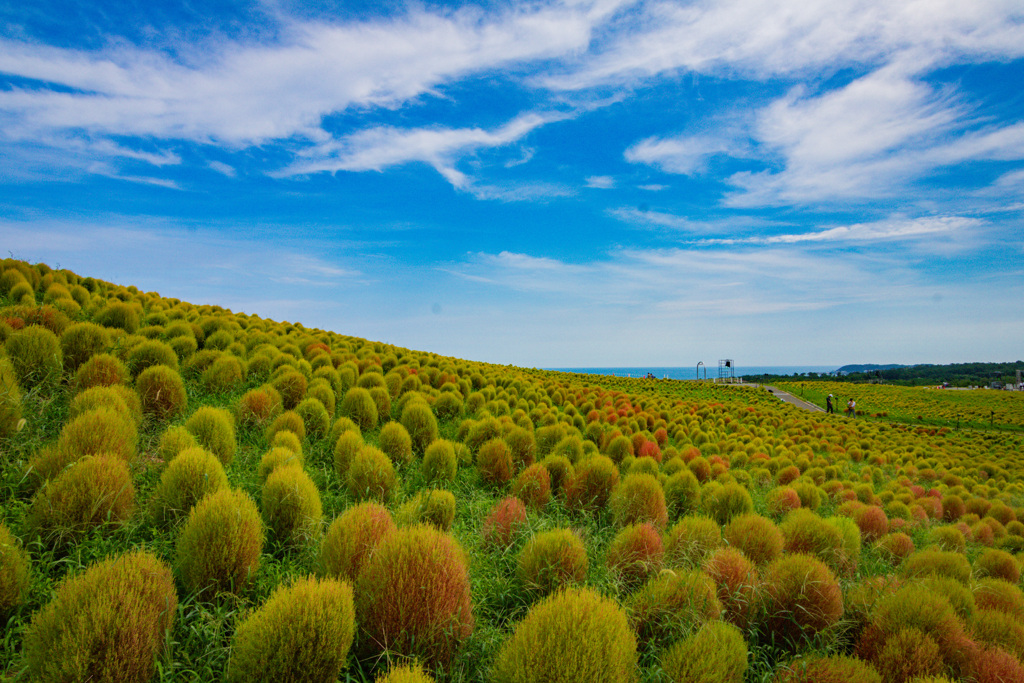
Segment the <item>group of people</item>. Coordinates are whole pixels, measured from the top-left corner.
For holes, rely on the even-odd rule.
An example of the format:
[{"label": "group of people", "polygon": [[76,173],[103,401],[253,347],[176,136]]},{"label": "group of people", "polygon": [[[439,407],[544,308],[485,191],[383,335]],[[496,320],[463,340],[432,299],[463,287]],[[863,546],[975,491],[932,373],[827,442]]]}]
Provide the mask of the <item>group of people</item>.
[{"label": "group of people", "polygon": [[[856,417],[856,402],[852,397],[848,400],[846,414],[849,417]],[[829,394],[826,400],[826,413],[830,413],[835,414],[833,402],[834,398],[833,394]]]}]

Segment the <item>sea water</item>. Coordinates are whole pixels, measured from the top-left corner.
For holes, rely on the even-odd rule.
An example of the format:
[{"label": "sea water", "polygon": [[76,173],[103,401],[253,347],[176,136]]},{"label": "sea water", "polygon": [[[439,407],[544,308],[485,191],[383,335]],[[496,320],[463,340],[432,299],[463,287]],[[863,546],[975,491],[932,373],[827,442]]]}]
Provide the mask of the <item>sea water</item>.
[{"label": "sea water", "polygon": [[[575,368],[545,368],[550,370],[574,373],[607,375],[638,378],[646,377],[648,373],[659,379],[671,379],[686,380],[703,379],[705,375],[705,365],[699,368],[700,377],[696,366],[682,367],[653,367],[597,367]],[[835,372],[839,366],[745,366],[735,365],[730,369],[725,369],[732,376],[764,375],[764,374],[789,376],[810,373],[826,374]],[[711,379],[719,377],[719,366],[706,366],[706,378]]]}]

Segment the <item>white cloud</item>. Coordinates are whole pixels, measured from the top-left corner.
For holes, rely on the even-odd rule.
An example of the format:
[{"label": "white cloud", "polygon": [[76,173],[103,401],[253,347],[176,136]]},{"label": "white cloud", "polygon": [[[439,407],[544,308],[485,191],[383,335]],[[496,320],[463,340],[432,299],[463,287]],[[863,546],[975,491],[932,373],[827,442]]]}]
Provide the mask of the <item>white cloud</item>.
[{"label": "white cloud", "polygon": [[645,12],[620,15],[618,30],[606,28],[592,51],[581,56],[560,74],[545,75],[538,80],[549,88],[574,90],[604,84],[630,83],[679,70],[726,76],[740,75],[761,78],[833,70],[839,65],[874,65],[888,61],[897,54],[923,65],[940,65],[957,58],[986,60],[1015,58],[1024,55],[1024,12],[1020,4],[1007,0],[979,0],[971,3],[918,1],[879,3],[872,0],[838,0],[816,3],[793,0],[766,3],[759,0],[699,0],[693,3],[653,2],[644,6]]},{"label": "white cloud", "polygon": [[232,166],[223,162],[215,160],[208,162],[209,168],[228,177],[235,177],[237,174],[237,170]]},{"label": "white cloud", "polygon": [[616,185],[615,179],[611,176],[591,176],[586,178],[586,187],[597,189],[613,189]]},{"label": "white cloud", "polygon": [[475,128],[453,129],[449,128],[403,129],[380,127],[360,131],[337,141],[326,142],[302,153],[306,159],[294,163],[274,175],[281,176],[305,175],[320,172],[381,170],[390,167],[416,161],[430,164],[456,188],[464,189],[470,185],[470,179],[455,167],[458,157],[475,150],[504,146],[519,140],[535,129],[550,122],[567,118],[565,113],[530,114],[523,115],[492,131]]},{"label": "white cloud", "polygon": [[896,218],[881,221],[840,226],[811,232],[758,236],[742,238],[718,238],[702,240],[699,244],[710,245],[720,245],[759,244],[764,245],[783,244],[844,242],[888,242],[914,239],[931,238],[976,230],[984,226],[983,221],[975,218],[956,216],[937,216],[912,219]]},{"label": "white cloud", "polygon": [[624,155],[626,160],[633,163],[643,163],[659,167],[667,172],[686,175],[695,175],[704,171],[709,159],[715,155],[722,154],[736,157],[747,156],[746,145],[734,137],[723,134],[712,135],[700,134],[692,136],[681,136],[661,138],[651,137],[634,144],[626,150]]}]

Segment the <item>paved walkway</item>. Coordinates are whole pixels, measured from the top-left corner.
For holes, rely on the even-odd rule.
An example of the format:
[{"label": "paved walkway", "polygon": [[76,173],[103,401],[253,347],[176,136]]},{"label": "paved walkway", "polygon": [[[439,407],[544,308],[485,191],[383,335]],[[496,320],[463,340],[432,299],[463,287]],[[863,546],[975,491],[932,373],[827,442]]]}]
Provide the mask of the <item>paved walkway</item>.
[{"label": "paved walkway", "polygon": [[825,412],[823,408],[808,402],[787,392],[780,390],[775,387],[768,385],[758,385],[768,390],[781,400],[808,411],[813,412]]}]

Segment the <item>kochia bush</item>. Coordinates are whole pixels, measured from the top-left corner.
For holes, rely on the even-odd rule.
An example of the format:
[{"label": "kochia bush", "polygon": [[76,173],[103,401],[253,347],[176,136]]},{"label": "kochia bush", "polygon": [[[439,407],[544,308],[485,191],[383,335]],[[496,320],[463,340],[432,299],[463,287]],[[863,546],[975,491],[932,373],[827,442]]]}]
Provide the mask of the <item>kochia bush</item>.
[{"label": "kochia bush", "polygon": [[354,387],[347,391],[338,408],[338,412],[343,416],[348,417],[364,433],[372,430],[378,425],[378,413],[376,404],[368,390],[362,387]]},{"label": "kochia bush", "polygon": [[452,482],[455,478],[458,466],[454,446],[449,440],[439,439],[429,445],[426,450],[421,463],[421,472],[428,483],[435,483]]},{"label": "kochia bush", "polygon": [[397,477],[391,460],[378,448],[371,446],[364,445],[358,451],[348,466],[346,476],[349,493],[358,500],[371,499],[386,503],[393,495],[397,482]]},{"label": "kochia bush", "polygon": [[402,465],[409,464],[413,458],[413,442],[406,428],[400,422],[389,422],[380,429],[378,440],[379,447],[392,461]]},{"label": "kochia bush", "polygon": [[436,418],[428,405],[419,401],[410,401],[402,410],[400,422],[407,431],[411,438],[413,451],[418,454],[422,455],[430,444],[438,438],[438,426]]},{"label": "kochia bush", "polygon": [[565,683],[588,683],[595,680],[604,683],[633,683],[636,679],[637,660],[635,636],[629,626],[624,611],[613,601],[588,588],[561,590],[533,606],[501,649],[491,673],[493,683],[542,683],[555,680]]},{"label": "kochia bush", "polygon": [[326,575],[351,581],[355,580],[367,558],[386,537],[398,529],[386,507],[374,502],[364,502],[348,509],[332,522],[321,544],[320,553],[320,565]]},{"label": "kochia bush", "polygon": [[537,510],[543,509],[551,499],[551,491],[550,474],[544,466],[538,463],[534,463],[522,471],[515,480],[512,487],[512,493],[526,504]]},{"label": "kochia bush", "polygon": [[771,520],[756,514],[751,513],[735,517],[723,530],[723,538],[729,545],[738,549],[747,557],[759,565],[765,565],[781,557],[784,542],[783,535],[779,529]]},{"label": "kochia bush", "polygon": [[578,511],[599,509],[607,504],[613,490],[619,481],[619,472],[613,461],[609,457],[597,455],[590,457],[576,465],[573,476],[563,483],[567,503],[570,508]]},{"label": "kochia bush", "polygon": [[485,519],[483,525],[483,540],[486,545],[493,548],[505,549],[512,545],[520,534],[524,533],[527,527],[527,511],[522,501],[514,496],[508,496],[497,503]]},{"label": "kochia bush", "polygon": [[312,545],[319,534],[322,521],[322,506],[318,489],[314,483],[301,467],[293,465],[275,469],[268,477],[262,488],[262,516],[265,523],[275,541],[283,545],[299,546]]},{"label": "kochia bush", "polygon": [[376,656],[383,652],[422,659],[429,666],[443,666],[450,662],[474,627],[466,556],[460,545],[450,536],[430,526],[419,525],[400,529],[386,536],[366,561],[356,581],[356,610],[361,633],[360,643],[365,656]]},{"label": "kochia bush", "polygon": [[20,386],[29,389],[38,385],[49,386],[56,384],[60,379],[63,367],[63,356],[59,340],[55,334],[44,327],[33,325],[17,331],[8,338],[5,344],[5,350],[10,361]]},{"label": "kochia bush", "polygon": [[748,648],[741,631],[732,624],[714,621],[708,623],[696,633],[670,647],[662,658],[662,667],[668,679],[674,683],[742,683],[747,668]]},{"label": "kochia bush", "polygon": [[842,597],[838,581],[830,569],[822,561],[807,555],[795,554],[786,556],[770,564],[765,570],[761,605],[766,626],[772,634],[791,644],[801,641],[836,624],[843,613]]},{"label": "kochia bush", "polygon": [[629,598],[626,604],[631,625],[644,645],[651,651],[656,651],[683,637],[689,635],[704,624],[721,618],[722,606],[717,598],[715,582],[702,571],[679,571],[663,570],[660,574],[646,583]]},{"label": "kochia bush", "polygon": [[184,449],[166,466],[150,499],[150,513],[156,524],[173,524],[188,515],[194,505],[207,495],[228,487],[228,479],[220,460],[206,449],[198,447]]},{"label": "kochia bush", "polygon": [[30,579],[30,568],[28,555],[17,539],[4,524],[0,523],[0,620],[4,619],[10,610],[23,602],[27,596]]},{"label": "kochia bush", "polygon": [[664,552],[663,544],[657,530],[648,522],[623,527],[613,539],[608,547],[606,555],[606,564],[627,589],[634,587],[661,568]]},{"label": "kochia bush", "polygon": [[201,499],[191,511],[178,536],[175,553],[175,565],[183,584],[192,592],[205,598],[223,592],[241,593],[257,570],[265,539],[264,528],[254,501],[242,490],[231,490],[225,486]]},{"label": "kochia bush", "polygon": [[287,585],[280,585],[262,606],[240,623],[235,634],[226,679],[243,683],[258,680],[280,681],[284,683],[333,683],[346,663],[355,632],[355,614],[352,588],[349,583],[327,578],[308,577]]},{"label": "kochia bush", "polygon": [[513,474],[513,462],[511,452],[504,440],[499,437],[488,441],[481,446],[477,454],[477,465],[481,478],[485,483],[498,486],[503,485],[511,481]]},{"label": "kochia bush", "polygon": [[772,683],[883,683],[883,679],[871,665],[858,658],[842,655],[825,656],[814,655],[806,657],[801,657],[790,664],[780,669]]},{"label": "kochia bush", "polygon": [[148,683],[155,671],[155,662],[167,643],[166,634],[172,629],[177,606],[177,597],[170,568],[149,552],[137,551],[91,565],[83,572],[63,580],[51,602],[35,614],[23,640],[24,660],[31,680],[43,682],[90,681],[117,683]]},{"label": "kochia bush", "polygon": [[114,356],[106,353],[100,353],[92,356],[77,368],[72,386],[79,391],[97,386],[127,385],[131,379],[131,373],[123,362]]},{"label": "kochia bush", "polygon": [[330,416],[322,402],[315,398],[304,398],[293,410],[302,419],[306,434],[311,441],[317,441],[325,437],[328,433],[330,426]]},{"label": "kochia bush", "polygon": [[154,365],[141,372],[136,381],[136,390],[139,394],[144,412],[161,421],[171,420],[183,413],[187,407],[187,396],[183,380],[177,371],[164,365]]},{"label": "kochia bush", "polygon": [[568,529],[554,529],[536,534],[521,550],[518,557],[517,576],[527,591],[542,595],[550,593],[556,589],[576,583],[584,583],[589,565],[585,547],[580,537]]},{"label": "kochia bush", "polygon": [[628,474],[623,478],[610,497],[610,504],[616,523],[621,526],[643,523],[648,523],[658,530],[664,529],[668,516],[664,490],[656,477],[649,474]]},{"label": "kochia bush", "polygon": [[185,423],[186,429],[195,436],[199,444],[214,454],[225,466],[229,465],[234,456],[237,446],[235,431],[232,416],[226,409],[204,406],[196,410]]},{"label": "kochia bush", "polygon": [[682,519],[665,533],[665,566],[669,568],[688,568],[701,565],[708,555],[722,544],[722,536],[720,527],[713,519],[701,516],[689,516]]}]

